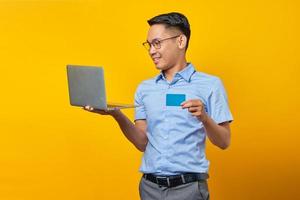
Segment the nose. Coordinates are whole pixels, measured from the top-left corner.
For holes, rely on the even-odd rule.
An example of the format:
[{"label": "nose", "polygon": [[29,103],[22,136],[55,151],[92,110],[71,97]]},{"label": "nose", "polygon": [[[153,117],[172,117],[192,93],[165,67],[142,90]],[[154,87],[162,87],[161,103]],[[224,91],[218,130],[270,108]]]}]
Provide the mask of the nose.
[{"label": "nose", "polygon": [[157,52],[154,46],[152,45],[151,45],[149,50],[149,54],[152,56],[153,55]]}]

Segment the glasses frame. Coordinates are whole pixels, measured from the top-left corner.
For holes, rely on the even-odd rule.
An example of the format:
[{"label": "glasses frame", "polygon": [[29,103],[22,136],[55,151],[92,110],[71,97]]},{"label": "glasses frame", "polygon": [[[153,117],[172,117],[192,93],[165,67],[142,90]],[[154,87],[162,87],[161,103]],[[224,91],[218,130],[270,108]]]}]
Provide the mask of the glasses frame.
[{"label": "glasses frame", "polygon": [[156,49],[160,49],[161,48],[161,44],[162,42],[167,40],[176,38],[182,35],[180,34],[181,35],[177,35],[172,37],[161,39],[155,39],[151,42],[147,41],[142,43],[142,44],[146,49],[147,51],[151,51],[150,50],[152,46]]}]

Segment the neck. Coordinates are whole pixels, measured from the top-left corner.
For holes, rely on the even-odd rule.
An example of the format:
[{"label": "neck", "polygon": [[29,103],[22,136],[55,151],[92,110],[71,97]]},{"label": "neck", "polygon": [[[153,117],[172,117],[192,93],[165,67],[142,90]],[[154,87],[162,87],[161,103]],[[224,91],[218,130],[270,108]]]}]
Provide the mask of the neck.
[{"label": "neck", "polygon": [[163,71],[164,75],[167,80],[171,82],[173,79],[174,75],[178,72],[182,70],[187,66],[187,62],[186,59],[181,60],[183,61],[177,63],[173,66],[168,69],[164,70]]}]

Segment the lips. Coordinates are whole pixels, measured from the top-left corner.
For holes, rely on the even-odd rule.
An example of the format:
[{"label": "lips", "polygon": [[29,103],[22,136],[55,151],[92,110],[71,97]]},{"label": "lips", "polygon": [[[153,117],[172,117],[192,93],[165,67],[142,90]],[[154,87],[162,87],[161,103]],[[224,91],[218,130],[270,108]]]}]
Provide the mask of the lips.
[{"label": "lips", "polygon": [[153,61],[156,65],[158,63],[160,58],[156,57],[151,59],[153,60]]}]

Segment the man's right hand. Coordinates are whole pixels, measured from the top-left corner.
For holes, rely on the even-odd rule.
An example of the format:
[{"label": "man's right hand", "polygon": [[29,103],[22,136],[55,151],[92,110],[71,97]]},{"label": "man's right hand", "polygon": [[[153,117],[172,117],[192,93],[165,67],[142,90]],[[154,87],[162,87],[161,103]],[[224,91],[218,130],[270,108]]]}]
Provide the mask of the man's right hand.
[{"label": "man's right hand", "polygon": [[111,110],[102,110],[94,108],[90,106],[84,106],[83,109],[90,112],[97,113],[103,115],[109,115],[113,116],[119,113],[117,112],[121,112],[120,111],[119,109]]}]

